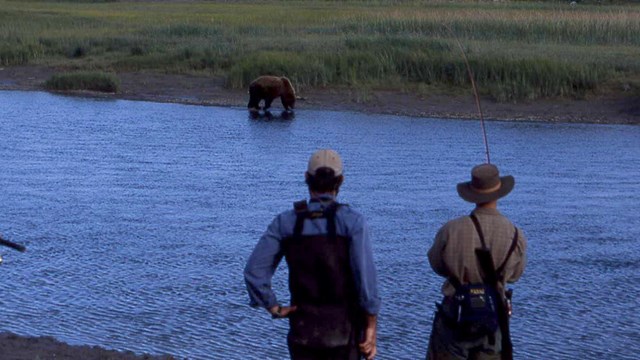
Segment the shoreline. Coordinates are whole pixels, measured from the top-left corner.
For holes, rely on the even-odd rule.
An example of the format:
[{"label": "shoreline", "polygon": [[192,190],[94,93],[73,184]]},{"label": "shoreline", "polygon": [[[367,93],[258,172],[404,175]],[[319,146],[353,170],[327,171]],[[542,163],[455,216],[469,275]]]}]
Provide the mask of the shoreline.
[{"label": "shoreline", "polygon": [[[301,99],[296,102],[296,111],[313,110],[344,111],[373,114],[446,119],[479,119],[478,113],[472,93],[465,95],[422,95],[399,91],[379,90],[360,90],[349,88],[303,88],[296,90]],[[248,96],[246,90],[224,88],[222,78],[207,76],[166,74],[151,72],[125,72],[116,74],[121,81],[119,93],[104,93],[84,91],[52,92],[66,95],[183,104],[207,106],[246,107]],[[565,99],[548,99],[515,103],[500,103],[487,99],[481,99],[484,118],[488,120],[608,124],[640,125],[640,96],[630,94],[626,97],[616,98],[593,96],[583,100]],[[0,68],[0,90],[33,91],[47,91],[42,84],[54,74],[62,72],[48,66],[17,66]],[[281,103],[276,98],[271,110],[275,112],[281,110]]]},{"label": "shoreline", "polygon": [[175,356],[165,355],[136,354],[130,351],[126,351],[108,350],[99,346],[77,345],[70,345],[59,341],[53,337],[49,336],[31,337],[33,336],[22,336],[9,332],[0,331],[0,358],[4,359],[8,358],[14,360],[28,360],[39,359],[43,360],[52,359],[71,359],[94,360],[176,360]]}]

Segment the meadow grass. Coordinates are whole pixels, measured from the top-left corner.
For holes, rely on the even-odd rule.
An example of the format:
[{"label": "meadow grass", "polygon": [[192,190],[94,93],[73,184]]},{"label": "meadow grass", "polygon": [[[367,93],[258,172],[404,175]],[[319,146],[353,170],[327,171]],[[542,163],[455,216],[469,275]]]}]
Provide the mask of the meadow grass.
[{"label": "meadow grass", "polygon": [[120,1],[0,0],[0,65],[40,64],[109,72],[151,70],[175,73],[200,73],[225,77],[228,87],[243,88],[255,77],[265,74],[286,75],[299,87],[322,86],[410,89],[424,87],[469,89],[469,80],[457,41],[463,45],[481,91],[501,101],[564,96],[582,97],[593,92],[632,90],[640,92],[640,3],[606,5],[582,3],[573,7],[564,2],[529,2],[361,1],[236,1],[222,2]]}]

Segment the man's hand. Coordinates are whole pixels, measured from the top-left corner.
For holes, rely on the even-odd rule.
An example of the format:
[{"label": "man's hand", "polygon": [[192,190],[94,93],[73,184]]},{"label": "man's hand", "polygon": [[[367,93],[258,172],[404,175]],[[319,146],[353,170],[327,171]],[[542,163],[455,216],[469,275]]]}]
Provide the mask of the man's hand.
[{"label": "man's hand", "polygon": [[271,314],[274,319],[283,318],[287,318],[289,315],[297,310],[297,306],[283,306],[277,305],[268,309],[269,313]]},{"label": "man's hand", "polygon": [[377,353],[376,340],[377,334],[376,336],[377,316],[375,315],[366,315],[366,323],[364,331],[364,337],[363,342],[360,343],[359,346],[360,351],[364,357],[368,360],[373,360]]}]

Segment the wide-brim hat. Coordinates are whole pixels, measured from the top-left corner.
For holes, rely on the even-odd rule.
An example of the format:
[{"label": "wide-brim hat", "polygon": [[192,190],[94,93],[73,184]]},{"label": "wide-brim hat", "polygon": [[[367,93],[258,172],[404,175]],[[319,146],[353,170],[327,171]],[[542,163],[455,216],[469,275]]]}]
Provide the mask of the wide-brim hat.
[{"label": "wide-brim hat", "polygon": [[471,172],[471,181],[461,183],[457,184],[457,190],[460,197],[466,201],[478,204],[487,203],[498,199],[507,195],[513,188],[515,184],[515,180],[513,176],[500,176],[498,168],[492,164],[482,164],[474,167]]}]

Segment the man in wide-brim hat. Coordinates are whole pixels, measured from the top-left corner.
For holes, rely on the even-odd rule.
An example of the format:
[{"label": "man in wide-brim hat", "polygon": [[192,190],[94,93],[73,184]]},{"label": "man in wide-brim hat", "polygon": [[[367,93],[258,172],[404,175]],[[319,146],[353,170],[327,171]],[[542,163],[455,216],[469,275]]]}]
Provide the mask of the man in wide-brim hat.
[{"label": "man in wide-brim hat", "polygon": [[439,306],[434,321],[428,350],[427,359],[500,359],[502,350],[502,334],[499,328],[486,334],[474,335],[472,331],[464,332],[465,336],[461,336],[462,331],[455,318],[460,319],[458,309],[454,308],[454,295],[460,296],[460,288],[487,283],[485,271],[481,267],[476,250],[483,247],[481,236],[492,258],[498,278],[496,286],[498,296],[505,300],[505,284],[517,281],[524,271],[525,263],[526,240],[522,231],[514,226],[511,221],[497,210],[497,201],[511,192],[515,182],[513,176],[501,176],[497,167],[492,164],[482,164],[472,168],[470,181],[459,183],[457,189],[459,196],[466,201],[477,205],[470,215],[460,217],[450,221],[440,228],[428,253],[429,262],[434,271],[446,279],[442,287],[443,301]]}]

